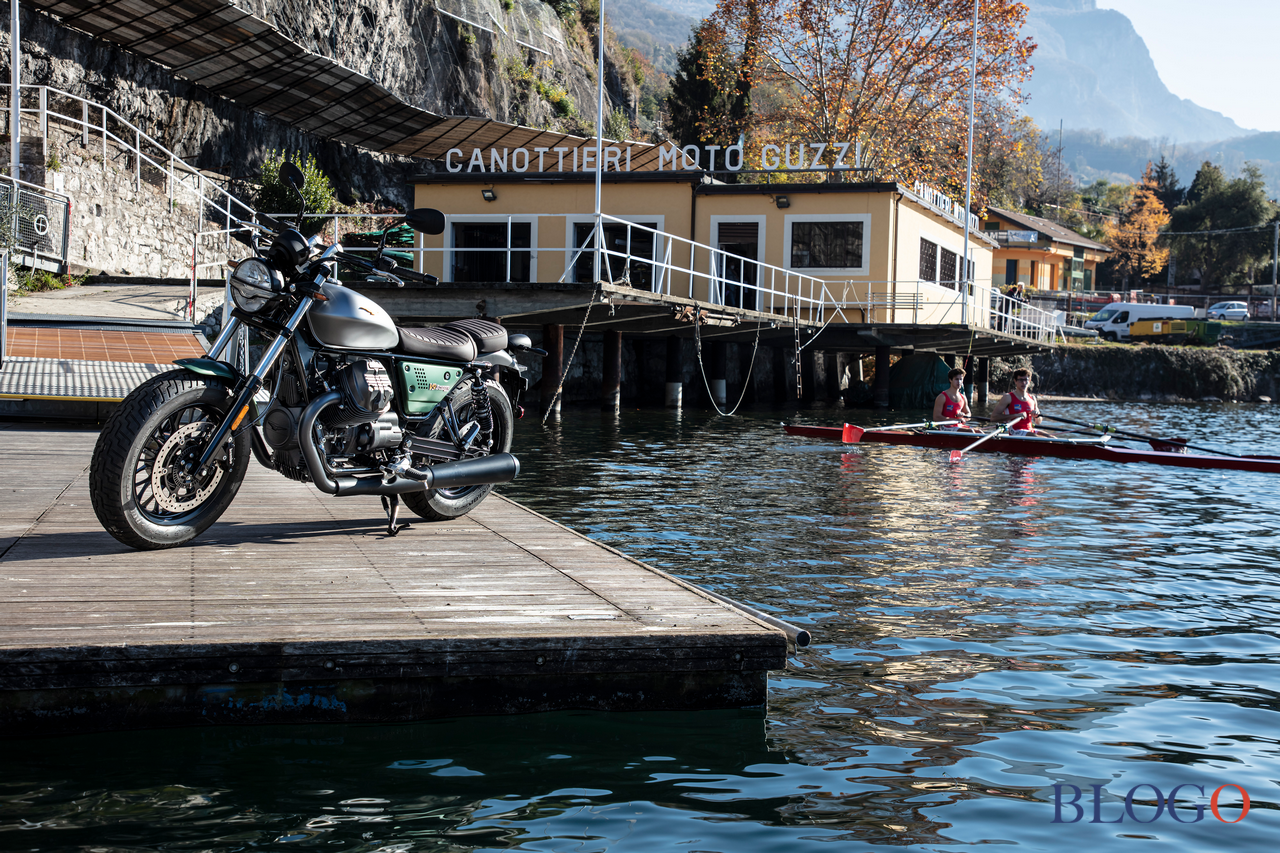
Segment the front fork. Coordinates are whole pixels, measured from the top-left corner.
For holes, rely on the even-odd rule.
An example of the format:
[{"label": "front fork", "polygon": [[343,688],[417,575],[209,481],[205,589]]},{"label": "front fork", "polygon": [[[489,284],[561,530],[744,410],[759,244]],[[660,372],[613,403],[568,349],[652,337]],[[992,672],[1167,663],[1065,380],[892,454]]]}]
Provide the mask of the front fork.
[{"label": "front fork", "polygon": [[[235,402],[206,446],[198,461],[186,463],[188,472],[198,474],[206,470],[217,450],[234,430],[238,427],[253,405],[254,396],[262,386],[265,377],[281,354],[314,301],[312,295],[306,295],[302,299],[282,331],[278,334],[261,358],[252,373],[237,382]],[[211,349],[208,357],[216,359],[229,344],[241,324],[238,318],[233,317],[226,325]]]}]

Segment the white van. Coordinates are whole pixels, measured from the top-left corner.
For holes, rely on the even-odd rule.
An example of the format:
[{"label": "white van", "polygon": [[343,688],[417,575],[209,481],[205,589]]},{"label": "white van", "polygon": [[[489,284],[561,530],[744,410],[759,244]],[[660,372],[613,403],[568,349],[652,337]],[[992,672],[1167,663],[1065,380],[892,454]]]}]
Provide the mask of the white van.
[{"label": "white van", "polygon": [[1103,340],[1126,341],[1130,339],[1129,327],[1132,322],[1143,320],[1168,319],[1196,319],[1196,309],[1192,306],[1130,303],[1124,302],[1115,302],[1107,305],[1084,323],[1084,328],[1095,330]]}]

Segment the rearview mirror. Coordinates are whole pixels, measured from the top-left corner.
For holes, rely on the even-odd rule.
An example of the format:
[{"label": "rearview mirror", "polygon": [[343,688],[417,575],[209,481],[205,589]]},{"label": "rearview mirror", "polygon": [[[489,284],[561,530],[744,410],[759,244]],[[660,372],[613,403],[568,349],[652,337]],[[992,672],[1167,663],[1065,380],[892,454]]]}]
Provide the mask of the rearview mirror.
[{"label": "rearview mirror", "polygon": [[445,218],[443,213],[435,209],[427,208],[418,208],[410,211],[405,218],[405,222],[414,230],[426,234],[434,235],[443,233],[445,229]]},{"label": "rearview mirror", "polygon": [[292,162],[286,161],[281,164],[278,171],[279,177],[282,181],[291,186],[296,190],[300,191],[305,183],[305,178],[300,168]]}]

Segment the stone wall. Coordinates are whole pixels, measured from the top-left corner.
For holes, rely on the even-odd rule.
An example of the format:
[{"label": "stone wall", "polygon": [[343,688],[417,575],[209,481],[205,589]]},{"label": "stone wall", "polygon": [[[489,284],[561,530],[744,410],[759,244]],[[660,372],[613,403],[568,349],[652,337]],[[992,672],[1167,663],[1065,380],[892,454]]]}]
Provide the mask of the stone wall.
[{"label": "stone wall", "polygon": [[[191,270],[194,231],[224,228],[225,221],[218,210],[202,206],[193,194],[177,185],[171,190],[166,176],[146,167],[138,177],[133,154],[110,145],[104,158],[100,135],[85,147],[81,133],[52,127],[48,144],[49,162],[56,164],[56,170],[46,169],[43,184],[71,196],[68,257],[73,271],[97,274],[160,278],[189,278]],[[202,238],[202,261],[247,255],[247,249],[234,241],[228,247],[225,238]],[[218,184],[217,178],[210,178],[210,186]],[[211,277],[209,271],[202,271],[202,277]]]}]

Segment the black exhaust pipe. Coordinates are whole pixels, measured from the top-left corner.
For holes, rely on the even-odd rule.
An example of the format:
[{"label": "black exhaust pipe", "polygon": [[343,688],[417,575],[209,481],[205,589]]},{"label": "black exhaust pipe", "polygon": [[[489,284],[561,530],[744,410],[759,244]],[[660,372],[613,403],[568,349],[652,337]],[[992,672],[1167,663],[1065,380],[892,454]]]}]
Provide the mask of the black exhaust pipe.
[{"label": "black exhaust pipe", "polygon": [[483,457],[445,462],[423,469],[410,468],[403,471],[404,476],[419,481],[428,489],[450,489],[468,486],[506,483],[515,479],[520,469],[519,461],[513,454],[504,452]]}]

